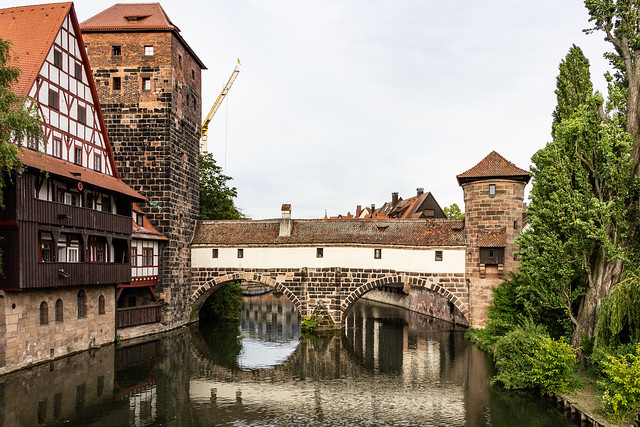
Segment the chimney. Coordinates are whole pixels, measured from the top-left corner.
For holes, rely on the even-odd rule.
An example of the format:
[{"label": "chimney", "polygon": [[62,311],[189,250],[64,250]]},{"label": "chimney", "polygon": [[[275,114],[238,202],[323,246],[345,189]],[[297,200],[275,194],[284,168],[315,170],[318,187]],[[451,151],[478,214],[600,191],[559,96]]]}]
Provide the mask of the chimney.
[{"label": "chimney", "polygon": [[420,188],[422,187],[418,188],[417,189],[417,197],[418,197],[424,194],[424,188]]},{"label": "chimney", "polygon": [[372,214],[375,210],[375,204],[371,204],[371,208]]},{"label": "chimney", "polygon": [[392,202],[391,200],[392,206],[396,206],[398,202],[398,198],[399,198],[398,192],[393,192],[392,195]]},{"label": "chimney", "polygon": [[362,209],[361,205],[357,205],[356,213],[356,217],[359,218],[362,212]]},{"label": "chimney", "polygon": [[283,204],[281,208],[281,212],[282,216],[280,224],[279,237],[290,237],[292,229],[291,210],[291,204]]}]

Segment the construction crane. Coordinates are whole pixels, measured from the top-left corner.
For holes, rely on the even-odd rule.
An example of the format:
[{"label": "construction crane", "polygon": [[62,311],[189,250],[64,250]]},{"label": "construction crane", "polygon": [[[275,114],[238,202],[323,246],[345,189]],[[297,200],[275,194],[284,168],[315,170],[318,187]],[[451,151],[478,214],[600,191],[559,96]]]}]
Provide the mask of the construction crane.
[{"label": "construction crane", "polygon": [[207,153],[207,133],[209,124],[216,113],[222,102],[228,93],[237,77],[240,71],[240,61],[238,58],[237,64],[225,86],[222,91],[219,95],[205,119],[201,128],[201,153]]}]

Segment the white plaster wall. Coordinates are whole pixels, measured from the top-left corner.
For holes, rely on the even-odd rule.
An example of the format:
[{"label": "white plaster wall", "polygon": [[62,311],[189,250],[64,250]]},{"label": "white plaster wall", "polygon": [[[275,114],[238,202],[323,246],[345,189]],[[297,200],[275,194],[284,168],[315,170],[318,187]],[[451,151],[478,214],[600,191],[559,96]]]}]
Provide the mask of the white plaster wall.
[{"label": "white plaster wall", "polygon": [[[192,247],[191,253],[192,259],[192,267],[198,268],[324,268],[330,267],[390,269],[402,271],[437,273],[465,273],[465,247],[455,248],[448,247],[444,248],[433,247],[425,248],[398,248],[382,247],[382,259],[374,259],[374,247],[319,246],[307,247],[243,247],[244,258],[237,258],[237,247],[218,247],[218,258],[212,258],[212,252],[213,246],[205,247]],[[443,261],[435,261],[435,253],[437,249],[443,251]],[[316,251],[317,247],[321,247],[325,250],[323,258],[316,258]]]}]

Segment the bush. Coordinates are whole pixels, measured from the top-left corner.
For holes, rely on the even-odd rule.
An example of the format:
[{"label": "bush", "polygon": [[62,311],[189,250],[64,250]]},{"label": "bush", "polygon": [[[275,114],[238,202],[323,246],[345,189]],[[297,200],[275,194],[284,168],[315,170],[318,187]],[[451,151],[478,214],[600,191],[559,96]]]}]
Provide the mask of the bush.
[{"label": "bush", "polygon": [[574,373],[577,367],[577,351],[567,343],[549,338],[542,327],[529,323],[516,328],[497,340],[494,349],[494,357],[497,373],[491,382],[499,382],[509,389],[539,389],[542,393],[555,392],[566,392],[576,387],[578,383]]},{"label": "bush", "polygon": [[617,356],[611,355],[607,355],[605,360],[601,362],[603,367],[603,372],[605,379],[598,383],[604,388],[603,399],[604,408],[608,416],[617,421],[632,420],[640,411],[640,343],[637,343],[633,353]]},{"label": "bush", "polygon": [[301,323],[301,330],[304,331],[314,331],[318,327],[320,323],[320,319],[316,316],[315,315],[313,316],[308,316],[303,319]]}]

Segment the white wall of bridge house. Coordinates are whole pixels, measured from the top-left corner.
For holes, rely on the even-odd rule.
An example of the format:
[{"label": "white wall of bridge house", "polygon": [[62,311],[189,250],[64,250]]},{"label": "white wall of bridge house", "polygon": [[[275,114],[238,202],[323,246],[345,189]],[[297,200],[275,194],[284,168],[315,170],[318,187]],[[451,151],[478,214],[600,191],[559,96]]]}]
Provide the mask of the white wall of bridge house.
[{"label": "white wall of bridge house", "polygon": [[[465,273],[465,247],[410,247],[404,248],[379,246],[373,247],[345,246],[325,246],[319,245],[306,247],[247,247],[193,246],[191,252],[193,268],[237,268],[244,269],[311,268],[322,268],[335,267],[373,269],[384,269],[422,273]],[[374,249],[381,249],[381,259],[374,259]],[[442,251],[442,261],[436,261],[436,251]],[[317,248],[323,248],[323,258],[317,257]],[[238,249],[243,249],[243,258],[238,258]],[[217,249],[218,257],[213,259],[213,249]]]}]

